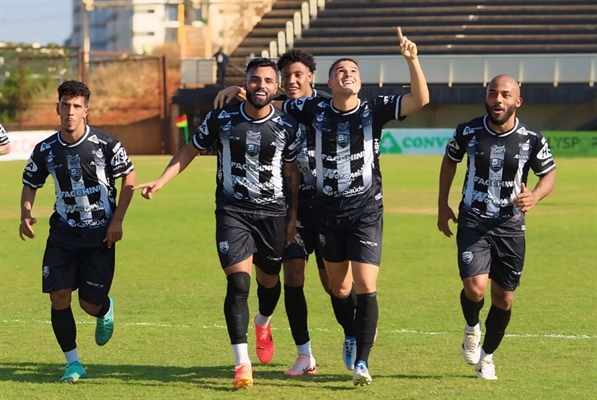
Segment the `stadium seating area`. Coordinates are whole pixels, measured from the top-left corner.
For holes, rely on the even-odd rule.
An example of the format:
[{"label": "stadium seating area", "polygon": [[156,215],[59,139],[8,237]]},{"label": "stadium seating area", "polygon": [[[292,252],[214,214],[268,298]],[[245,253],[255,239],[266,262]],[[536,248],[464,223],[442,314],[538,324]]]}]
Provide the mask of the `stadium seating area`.
[{"label": "stadium seating area", "polygon": [[[423,1],[405,0],[327,0],[325,7],[295,41],[293,47],[308,51],[316,56],[327,55],[349,56],[362,55],[385,55],[398,54],[395,26],[402,26],[404,33],[416,42],[421,54],[536,54],[597,53],[597,3],[593,0],[528,0],[521,2],[517,0],[478,1],[462,0],[427,0]],[[251,54],[260,55],[277,36],[305,0],[279,0],[232,54],[232,61],[242,65]]]}]

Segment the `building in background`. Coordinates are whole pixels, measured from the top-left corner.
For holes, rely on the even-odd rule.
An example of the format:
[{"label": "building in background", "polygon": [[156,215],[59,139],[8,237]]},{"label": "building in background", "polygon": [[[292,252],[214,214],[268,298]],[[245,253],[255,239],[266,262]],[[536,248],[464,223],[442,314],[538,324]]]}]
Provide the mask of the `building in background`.
[{"label": "building in background", "polygon": [[[93,10],[89,12],[89,28],[90,50],[96,52],[120,52],[142,54],[151,52],[155,48],[166,43],[178,43],[179,14],[179,2],[174,0],[92,0]],[[84,38],[83,21],[84,4],[82,0],[73,0],[73,33],[67,45],[82,47]],[[190,6],[193,2],[188,2],[189,6],[185,7],[185,24],[196,26],[201,24],[201,9]]]}]

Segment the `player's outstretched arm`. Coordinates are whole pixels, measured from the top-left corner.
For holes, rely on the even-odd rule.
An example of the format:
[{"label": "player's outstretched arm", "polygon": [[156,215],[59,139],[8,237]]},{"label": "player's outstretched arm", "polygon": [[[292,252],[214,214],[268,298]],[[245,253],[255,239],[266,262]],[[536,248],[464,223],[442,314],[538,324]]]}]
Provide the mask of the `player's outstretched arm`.
[{"label": "player's outstretched arm", "polygon": [[418,59],[418,50],[416,44],[403,35],[400,27],[397,27],[397,32],[401,54],[402,54],[406,61],[409,69],[411,91],[402,97],[400,111],[402,117],[413,114],[429,103],[429,92],[426,80]]},{"label": "player's outstretched arm", "polygon": [[246,100],[246,93],[245,89],[239,86],[231,86],[223,89],[218,92],[214,100],[214,105],[213,103],[214,109],[221,108],[230,103],[231,100],[236,97],[242,101]]},{"label": "player's outstretched arm", "polygon": [[36,195],[37,189],[32,188],[24,184],[23,186],[21,197],[21,222],[19,228],[19,235],[21,240],[26,241],[25,237],[32,239],[36,236],[32,227],[37,221],[36,219],[32,217],[32,210]]},{"label": "player's outstretched arm", "polygon": [[192,162],[195,157],[199,155],[199,151],[191,141],[184,146],[175,154],[162,174],[157,180],[141,184],[134,186],[133,190],[141,189],[141,194],[144,198],[149,199],[153,198],[153,194],[160,190],[165,184],[180,173]]},{"label": "player's outstretched arm", "polygon": [[455,223],[457,222],[456,215],[449,205],[449,194],[457,168],[457,163],[453,161],[446,155],[444,155],[440,169],[438,201],[438,213],[437,226],[440,232],[442,232],[445,236],[450,237],[453,235],[449,225],[450,220]]},{"label": "player's outstretched arm", "polygon": [[122,224],[126,213],[133,197],[133,189],[136,183],[136,171],[133,170],[122,178],[120,193],[118,203],[114,214],[109,225],[103,242],[107,243],[107,247],[111,248],[113,243],[121,240],[123,236],[123,231]]}]

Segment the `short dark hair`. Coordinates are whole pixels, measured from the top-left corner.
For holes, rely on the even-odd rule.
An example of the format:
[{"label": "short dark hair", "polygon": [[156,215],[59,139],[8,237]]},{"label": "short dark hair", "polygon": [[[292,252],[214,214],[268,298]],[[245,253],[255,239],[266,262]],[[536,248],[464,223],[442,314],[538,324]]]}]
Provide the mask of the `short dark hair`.
[{"label": "short dark hair", "polygon": [[270,67],[274,69],[274,71],[278,71],[276,64],[272,59],[268,58],[253,58],[248,64],[246,68],[246,73],[248,73],[253,69],[261,67]]},{"label": "short dark hair", "polygon": [[84,97],[85,101],[85,105],[88,105],[90,97],[90,91],[87,85],[82,82],[77,81],[73,80],[69,80],[61,83],[57,89],[58,95],[58,101],[60,101],[63,96],[76,97]]},{"label": "short dark hair", "polygon": [[328,76],[331,76],[332,73],[337,64],[338,64],[343,61],[348,61],[353,63],[359,68],[357,61],[351,58],[341,58],[335,61],[334,61],[330,68],[328,72]]},{"label": "short dark hair", "polygon": [[279,71],[281,71],[288,66],[295,63],[301,63],[307,67],[311,73],[315,72],[316,68],[316,64],[312,55],[306,52],[296,49],[292,49],[281,55],[278,60],[277,65]]}]

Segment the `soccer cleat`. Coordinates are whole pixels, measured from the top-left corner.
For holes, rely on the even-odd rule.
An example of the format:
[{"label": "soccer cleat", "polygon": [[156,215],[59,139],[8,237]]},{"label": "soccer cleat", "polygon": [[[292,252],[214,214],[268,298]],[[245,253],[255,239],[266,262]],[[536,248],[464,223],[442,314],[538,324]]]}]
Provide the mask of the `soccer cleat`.
[{"label": "soccer cleat", "polygon": [[365,386],[371,384],[372,380],[365,362],[360,361],[355,365],[354,370],[353,381],[355,386]]},{"label": "soccer cleat", "polygon": [[111,338],[113,333],[114,327],[114,303],[113,298],[109,297],[110,304],[110,308],[106,315],[102,317],[97,318],[96,321],[95,340],[97,345],[102,346],[106,344]]},{"label": "soccer cleat", "polygon": [[72,383],[76,383],[80,379],[88,377],[86,371],[80,362],[76,361],[72,363],[65,366],[65,371],[63,375],[60,379],[60,382]]},{"label": "soccer cleat", "polygon": [[235,375],[233,385],[236,389],[247,388],[252,387],[253,383],[252,368],[250,364],[241,364],[235,367]]},{"label": "soccer cleat", "polygon": [[315,360],[313,356],[304,355],[300,354],[293,365],[289,370],[285,371],[285,376],[294,376],[311,375],[316,374],[316,364]]},{"label": "soccer cleat", "polygon": [[493,354],[488,355],[484,354],[477,363],[475,368],[479,379],[492,380],[497,380],[498,378],[495,372],[495,366],[493,362]]},{"label": "soccer cleat", "polygon": [[264,328],[261,327],[254,322],[255,327],[256,339],[256,353],[258,358],[262,363],[266,364],[270,362],[273,358],[275,350],[271,329],[271,324]]},{"label": "soccer cleat", "polygon": [[346,336],[344,340],[343,347],[343,360],[347,369],[352,371],[354,368],[354,364],[356,360],[356,337],[350,336]]},{"label": "soccer cleat", "polygon": [[469,364],[474,365],[478,363],[480,359],[481,355],[481,348],[480,344],[481,340],[481,335],[480,324],[478,324],[472,328],[467,326],[465,327],[462,345],[462,354],[465,361]]}]

